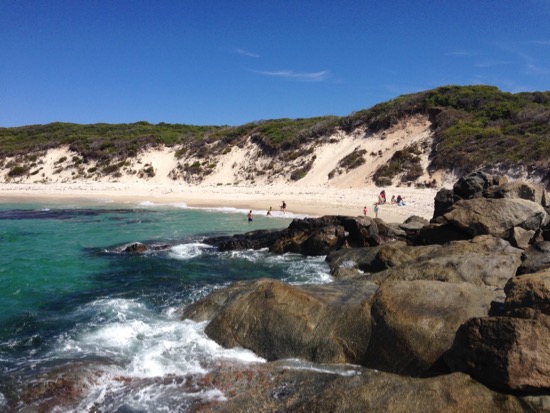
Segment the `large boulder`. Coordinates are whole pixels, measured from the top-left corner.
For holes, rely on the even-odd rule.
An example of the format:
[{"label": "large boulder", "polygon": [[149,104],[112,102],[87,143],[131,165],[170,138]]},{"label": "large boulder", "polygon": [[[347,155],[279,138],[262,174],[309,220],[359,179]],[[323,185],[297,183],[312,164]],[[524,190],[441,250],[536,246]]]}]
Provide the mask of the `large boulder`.
[{"label": "large boulder", "polygon": [[437,369],[436,363],[452,346],[456,331],[464,322],[473,317],[487,316],[492,302],[497,296],[496,292],[465,283],[449,283],[419,280],[410,282],[404,281],[388,282],[383,284],[375,295],[372,310],[374,326],[366,363],[367,367],[403,374],[418,376]]},{"label": "large boulder", "polygon": [[465,372],[486,385],[501,391],[544,392],[550,391],[550,316],[542,314],[536,319],[509,317],[505,316],[480,318],[473,318],[460,327],[457,333],[453,349],[446,357],[447,362],[451,369]]},{"label": "large boulder", "polygon": [[521,263],[522,251],[511,246],[507,241],[490,236],[479,236],[467,241],[455,241],[442,245],[416,246],[407,246],[400,242],[385,244],[381,246],[359,250],[341,251],[331,254],[327,257],[333,276],[340,278],[356,278],[371,281],[380,284],[388,280],[428,280],[452,282],[468,282],[478,286],[482,285],[499,288],[503,288],[507,281],[516,274],[517,269]]},{"label": "large boulder", "polygon": [[437,225],[424,228],[421,232],[420,237],[429,242],[442,237],[438,234],[432,234],[431,232],[442,231],[440,227],[447,227],[449,232],[456,232],[461,233],[470,238],[479,235],[491,235],[511,241],[516,246],[526,246],[533,240],[536,233],[542,229],[548,222],[548,215],[541,205],[529,200],[501,198],[497,199],[475,198],[474,199],[462,200],[453,204],[447,212],[438,218]]},{"label": "large boulder", "polygon": [[[208,336],[225,347],[231,348],[237,346],[249,349],[269,360],[273,360],[296,357],[311,361],[327,363],[345,363],[364,364],[371,330],[370,301],[377,289],[376,285],[368,283],[333,283],[325,285],[293,286],[274,280],[262,279],[251,282],[241,282],[228,293],[223,292],[216,298],[217,292],[184,310],[182,317],[200,320],[213,316],[205,331]],[[200,309],[204,305],[206,309]]]},{"label": "large boulder", "polygon": [[484,172],[475,172],[460,178],[453,186],[453,193],[462,199],[471,199],[480,196],[483,191],[493,185],[498,185],[498,178]]},{"label": "large boulder", "polygon": [[513,181],[500,186],[495,186],[485,189],[483,196],[487,198],[498,198],[521,199],[532,201],[544,207],[549,207],[549,200],[548,195],[545,189],[542,185],[524,181]]},{"label": "large boulder", "polygon": [[[529,274],[511,278],[505,286],[506,301],[505,299],[505,309],[507,314],[524,317],[528,315],[535,317],[540,313],[550,316],[550,268],[536,273]],[[528,308],[530,312],[523,311]]]}]

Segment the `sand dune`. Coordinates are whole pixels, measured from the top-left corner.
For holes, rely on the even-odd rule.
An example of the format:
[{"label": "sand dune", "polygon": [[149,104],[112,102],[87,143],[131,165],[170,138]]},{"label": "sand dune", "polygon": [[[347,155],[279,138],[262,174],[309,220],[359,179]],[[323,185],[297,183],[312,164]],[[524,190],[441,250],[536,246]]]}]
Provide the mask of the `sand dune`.
[{"label": "sand dune", "polygon": [[[408,186],[379,188],[372,183],[372,176],[378,167],[389,161],[393,153],[414,143],[426,147],[430,146],[433,138],[428,119],[419,115],[378,134],[366,134],[365,130],[359,128],[349,135],[339,132],[322,144],[312,146],[311,150],[315,156],[312,168],[305,177],[297,181],[290,181],[283,164],[281,173],[255,175],[253,183],[244,178],[248,164],[266,165],[270,160],[259,155],[257,147],[250,142],[242,148],[235,147],[226,154],[218,156],[215,169],[199,184],[194,185],[170,178],[170,174],[181,162],[193,162],[195,159],[175,159],[176,147],[168,147],[145,151],[120,170],[119,177],[103,176],[92,179],[81,178],[76,168],[64,167],[76,156],[66,148],[51,149],[37,163],[34,174],[16,179],[7,179],[10,159],[6,159],[0,169],[0,202],[10,199],[41,199],[110,200],[124,202],[184,203],[189,206],[204,207],[232,207],[264,213],[270,206],[277,212],[282,201],[286,201],[289,211],[300,215],[317,216],[330,214],[349,215],[362,215],[363,207],[367,206],[369,215],[373,216],[373,206],[380,191],[385,189],[389,199],[392,195],[400,195],[406,199],[406,206],[384,205],[380,208],[379,217],[390,222],[400,222],[413,214],[431,219],[436,189],[418,189]],[[328,175],[337,168],[338,162],[357,148],[365,150],[367,162],[356,169],[334,173],[330,180]],[[425,174],[418,181],[432,180],[433,176],[427,174],[427,154],[422,157]],[[438,175],[440,186],[449,185],[454,177]],[[151,166],[156,173],[151,177],[140,175],[140,171]],[[87,168],[94,166],[88,163]]]}]

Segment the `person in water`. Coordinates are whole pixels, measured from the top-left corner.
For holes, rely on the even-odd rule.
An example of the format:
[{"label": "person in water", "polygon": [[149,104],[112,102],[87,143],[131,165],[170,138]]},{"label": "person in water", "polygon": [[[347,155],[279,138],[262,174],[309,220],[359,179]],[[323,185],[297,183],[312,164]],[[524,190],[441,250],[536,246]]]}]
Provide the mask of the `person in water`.
[{"label": "person in water", "polygon": [[252,222],[253,220],[252,214],[252,210],[251,209],[247,215],[248,221],[248,222]]},{"label": "person in water", "polygon": [[287,202],[283,201],[281,206],[280,208],[284,215],[286,208],[286,203]]},{"label": "person in water", "polygon": [[267,210],[267,214],[265,215],[270,216],[271,216],[272,208],[270,205],[268,212]]}]

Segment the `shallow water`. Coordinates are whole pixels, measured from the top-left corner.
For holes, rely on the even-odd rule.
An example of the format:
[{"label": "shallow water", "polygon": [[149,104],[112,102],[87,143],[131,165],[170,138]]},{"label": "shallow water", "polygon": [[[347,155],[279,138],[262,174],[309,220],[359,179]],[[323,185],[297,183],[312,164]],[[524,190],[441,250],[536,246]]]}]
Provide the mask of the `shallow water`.
[{"label": "shallow water", "polygon": [[[45,372],[89,360],[103,362],[101,379],[93,383],[79,403],[78,411],[96,408],[111,412],[123,407],[127,411],[185,411],[186,401],[191,396],[172,382],[161,379],[173,376],[205,375],[220,360],[238,363],[263,362],[255,354],[242,349],[223,349],[204,335],[205,323],[178,320],[176,310],[233,281],[269,277],[293,283],[319,283],[331,281],[324,257],[306,258],[291,254],[277,256],[264,251],[219,252],[201,241],[207,236],[235,233],[258,229],[287,227],[292,217],[266,217],[258,213],[251,224],[246,221],[246,211],[189,209],[185,205],[125,204],[25,204],[1,203],[0,208],[0,308],[0,370],[2,374],[1,389],[16,389],[20,381],[39,380]],[[171,246],[168,250],[136,254],[119,253],[121,246],[134,241]],[[221,392],[211,389],[191,395],[195,397],[223,399]],[[0,393],[0,407],[13,407],[11,396]],[[119,377],[145,379],[142,385],[126,385]],[[25,401],[18,401],[17,409],[25,407]]]}]

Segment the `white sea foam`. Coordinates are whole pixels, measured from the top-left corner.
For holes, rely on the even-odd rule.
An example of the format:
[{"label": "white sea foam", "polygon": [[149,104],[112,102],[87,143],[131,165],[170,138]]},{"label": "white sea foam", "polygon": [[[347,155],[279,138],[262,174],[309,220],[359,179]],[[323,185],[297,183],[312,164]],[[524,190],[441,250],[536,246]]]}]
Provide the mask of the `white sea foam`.
[{"label": "white sea foam", "polygon": [[172,247],[169,253],[169,256],[176,259],[187,260],[201,255],[206,251],[214,251],[215,248],[206,244],[200,243],[190,243],[186,244],[182,244],[178,245]]},{"label": "white sea foam", "polygon": [[225,401],[225,396],[216,388],[189,388],[184,380],[170,380],[165,378],[200,376],[207,373],[222,361],[248,364],[266,361],[250,351],[238,348],[225,349],[207,337],[204,332],[207,322],[198,322],[176,318],[177,311],[167,311],[162,314],[155,313],[137,301],[124,299],[104,299],[98,300],[79,310],[81,316],[95,316],[85,325],[79,325],[72,334],[60,338],[59,346],[48,358],[106,358],[114,362],[110,367],[102,368],[102,373],[97,375],[87,394],[74,411],[88,411],[99,404],[107,411],[115,411],[123,406],[141,411],[173,411],[194,400],[206,400]]},{"label": "white sea foam", "polygon": [[204,332],[206,322],[199,323],[189,320],[181,320],[152,312],[136,301],[121,299],[107,299],[95,301],[83,312],[92,311],[98,314],[88,325],[84,326],[71,337],[63,337],[57,351],[59,357],[106,357],[119,364],[125,365],[125,375],[144,378],[170,375],[205,374],[213,361],[222,359],[245,363],[265,361],[250,351],[242,349],[225,349],[207,337]]}]

